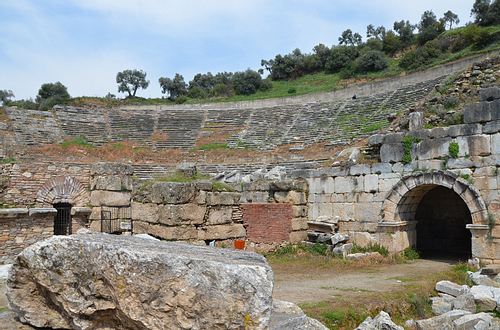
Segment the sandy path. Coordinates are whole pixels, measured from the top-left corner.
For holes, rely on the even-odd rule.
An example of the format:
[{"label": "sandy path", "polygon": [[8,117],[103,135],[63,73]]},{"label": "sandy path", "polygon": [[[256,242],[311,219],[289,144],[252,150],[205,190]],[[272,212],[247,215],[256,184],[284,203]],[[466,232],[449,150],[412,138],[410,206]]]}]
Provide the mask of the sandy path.
[{"label": "sandy path", "polygon": [[333,299],[338,295],[347,296],[355,296],[365,292],[388,292],[401,289],[400,287],[412,283],[416,283],[430,273],[434,273],[448,269],[454,262],[439,260],[416,260],[408,264],[378,265],[364,270],[344,272],[333,269],[316,270],[307,268],[301,269],[293,269],[280,265],[271,265],[275,273],[275,281],[273,297],[279,299],[296,303],[325,301]]}]

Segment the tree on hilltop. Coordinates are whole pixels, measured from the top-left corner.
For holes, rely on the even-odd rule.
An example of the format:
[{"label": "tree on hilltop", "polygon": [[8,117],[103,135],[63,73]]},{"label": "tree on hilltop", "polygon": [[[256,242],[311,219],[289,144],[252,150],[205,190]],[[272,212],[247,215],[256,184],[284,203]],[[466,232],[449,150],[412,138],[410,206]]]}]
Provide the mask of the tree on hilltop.
[{"label": "tree on hilltop", "polygon": [[347,45],[356,46],[360,45],[362,41],[362,37],[359,33],[355,33],[353,34],[351,29],[346,29],[348,30],[343,31],[342,36],[338,38],[339,42],[339,45],[343,45],[343,44]]},{"label": "tree on hilltop", "polygon": [[449,24],[451,30],[453,24],[459,24],[460,20],[458,17],[459,16],[455,14],[449,10],[444,14],[443,21],[449,23]]},{"label": "tree on hilltop", "polygon": [[0,100],[4,106],[8,105],[11,101],[10,98],[15,96],[11,90],[0,90]]},{"label": "tree on hilltop", "polygon": [[183,76],[177,73],[176,72],[174,79],[166,78],[168,77],[163,77],[159,78],[159,83],[163,94],[168,93],[171,99],[174,100],[178,97],[186,93],[186,89],[187,85],[184,80]]},{"label": "tree on hilltop", "polygon": [[129,95],[129,97],[135,97],[136,93],[139,88],[146,89],[149,85],[149,80],[146,80],[146,73],[141,70],[124,70],[124,71],[117,73],[116,79],[116,83],[118,83],[118,92],[127,92]]},{"label": "tree on hilltop", "polygon": [[54,105],[59,104],[63,104],[69,102],[70,98],[71,98],[67,90],[66,86],[59,82],[54,83],[48,83],[42,84],[35,101],[39,104],[39,110],[47,110],[51,109]]}]

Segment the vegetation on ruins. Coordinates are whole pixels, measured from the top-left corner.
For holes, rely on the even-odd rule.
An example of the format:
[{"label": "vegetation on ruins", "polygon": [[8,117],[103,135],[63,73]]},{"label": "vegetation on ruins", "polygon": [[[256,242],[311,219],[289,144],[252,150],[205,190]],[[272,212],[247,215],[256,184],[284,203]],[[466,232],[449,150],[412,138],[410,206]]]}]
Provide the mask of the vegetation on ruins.
[{"label": "vegetation on ruins", "polygon": [[187,93],[186,88],[187,84],[186,84],[182,75],[176,73],[173,79],[167,77],[163,77],[159,78],[159,83],[163,94],[168,93],[171,100],[174,101],[179,97]]},{"label": "vegetation on ruins", "polygon": [[54,83],[47,83],[43,84],[39,90],[36,98],[36,102],[39,110],[47,110],[51,109],[55,105],[60,104],[64,104],[68,103],[71,99],[66,86],[59,82]]},{"label": "vegetation on ruins", "polygon": [[450,156],[453,158],[458,158],[459,148],[459,147],[458,143],[454,142],[452,142],[451,144],[450,142],[449,148],[448,148]]},{"label": "vegetation on ruins", "polygon": [[135,97],[136,93],[139,88],[146,89],[149,85],[149,80],[146,80],[146,73],[141,70],[137,70],[126,70],[117,73],[116,78],[116,83],[118,83],[118,92],[123,92],[123,93],[127,92],[129,97]]}]

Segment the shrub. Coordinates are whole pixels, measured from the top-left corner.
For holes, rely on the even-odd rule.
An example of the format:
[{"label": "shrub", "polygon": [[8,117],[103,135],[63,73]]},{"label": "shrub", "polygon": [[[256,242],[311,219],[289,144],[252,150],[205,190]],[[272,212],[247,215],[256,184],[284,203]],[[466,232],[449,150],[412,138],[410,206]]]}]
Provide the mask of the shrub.
[{"label": "shrub", "polygon": [[448,148],[450,156],[453,158],[457,158],[458,156],[459,151],[459,147],[458,143],[454,142],[452,142],[451,144],[450,142],[449,148]]},{"label": "shrub", "polygon": [[403,138],[402,143],[404,148],[403,163],[406,164],[411,163],[412,160],[411,155],[411,146],[414,140],[412,136],[410,135],[408,135]]},{"label": "shrub", "polygon": [[383,52],[377,50],[368,51],[368,52],[357,59],[357,63],[360,69],[364,71],[373,70],[382,70],[388,67],[389,63],[386,56]]},{"label": "shrub", "polygon": [[261,81],[261,86],[260,84],[259,90],[264,92],[265,91],[271,90],[273,87],[272,81],[268,79],[265,79]]},{"label": "shrub", "polygon": [[458,97],[454,96],[448,96],[445,101],[445,105],[444,103],[445,109],[449,110],[450,109],[454,109],[458,107],[460,103],[460,101]]},{"label": "shrub", "polygon": [[232,84],[217,84],[213,89],[211,93],[215,96],[231,97],[233,94],[233,88]]},{"label": "shrub", "polygon": [[177,97],[175,101],[176,104],[182,104],[186,102],[187,101],[187,97],[186,95],[182,95],[178,97]]},{"label": "shrub", "polygon": [[348,79],[352,77],[352,72],[350,70],[343,68],[345,69],[341,69],[339,73],[339,77],[342,79]]},{"label": "shrub", "polygon": [[257,91],[261,84],[261,77],[259,73],[248,68],[245,72],[236,72],[233,77],[233,81],[235,92],[238,94],[249,95],[253,94]]},{"label": "shrub", "polygon": [[195,88],[191,88],[187,94],[187,97],[194,99],[201,99],[205,98],[207,94],[206,93],[204,90],[198,87],[193,87]]},{"label": "shrub", "polygon": [[420,253],[419,251],[412,247],[408,247],[404,249],[403,254],[404,258],[410,260],[412,260],[420,258]]},{"label": "shrub", "polygon": [[293,86],[289,88],[288,91],[289,94],[293,94],[297,92],[297,91],[296,87],[293,87]]}]

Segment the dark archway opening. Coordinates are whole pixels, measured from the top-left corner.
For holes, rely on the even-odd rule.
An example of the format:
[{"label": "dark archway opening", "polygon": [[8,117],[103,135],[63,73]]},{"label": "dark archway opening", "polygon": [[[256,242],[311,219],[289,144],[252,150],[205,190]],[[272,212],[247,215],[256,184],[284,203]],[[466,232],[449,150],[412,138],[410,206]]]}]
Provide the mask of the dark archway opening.
[{"label": "dark archway opening", "polygon": [[53,205],[57,212],[54,221],[54,235],[71,235],[72,231],[72,227],[71,225],[72,221],[71,216],[71,211],[72,205],[68,203],[59,203]]},{"label": "dark archway opening", "polygon": [[453,257],[458,259],[467,260],[471,255],[471,233],[465,226],[472,223],[472,217],[466,203],[452,190],[438,186],[426,193],[418,205],[415,216],[415,220],[417,220],[417,249],[422,252],[423,256],[428,258],[437,257]]}]

